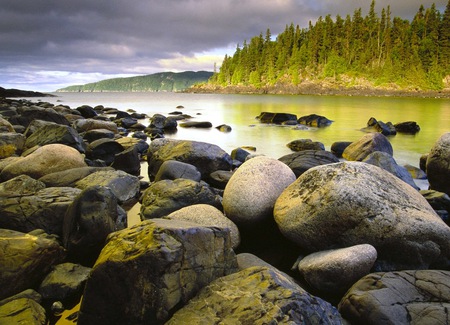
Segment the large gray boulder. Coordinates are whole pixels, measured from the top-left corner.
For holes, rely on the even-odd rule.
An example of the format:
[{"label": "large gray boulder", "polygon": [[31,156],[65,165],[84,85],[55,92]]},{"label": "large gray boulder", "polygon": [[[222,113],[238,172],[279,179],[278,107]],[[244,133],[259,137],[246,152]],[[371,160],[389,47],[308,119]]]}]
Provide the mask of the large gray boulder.
[{"label": "large gray boulder", "polygon": [[450,281],[450,272],[437,270],[409,270],[407,271],[369,274],[361,279],[348,291],[339,304],[339,310],[345,319],[354,324],[445,324],[449,324],[450,290],[448,285]]},{"label": "large gray boulder", "polygon": [[215,194],[207,184],[200,182],[196,182],[192,180],[179,178],[174,180],[162,180],[151,184],[144,192],[142,197],[141,214],[141,220],[164,217],[171,213],[184,207],[196,204],[208,204],[222,210],[221,198],[216,194]]},{"label": "large gray boulder", "polygon": [[266,220],[273,217],[273,207],[278,197],[288,185],[295,181],[296,177],[294,173],[287,165],[276,159],[263,156],[259,156],[248,160],[237,169],[228,182],[225,188],[223,196],[223,204],[225,215],[239,225],[245,225],[249,226]]},{"label": "large gray boulder", "polygon": [[30,154],[15,161],[7,165],[0,173],[0,180],[7,180],[22,174],[25,174],[33,178],[37,179],[43,176],[51,173],[79,167],[83,167],[87,166],[81,153],[75,149],[66,145],[60,144],[49,144],[39,148]]},{"label": "large gray boulder", "polygon": [[346,147],[342,154],[343,158],[350,161],[361,161],[367,157],[370,154],[376,151],[384,152],[392,156],[393,154],[393,149],[391,144],[387,138],[383,134],[379,133],[369,133],[366,134],[358,140],[352,143]]},{"label": "large gray boulder", "polygon": [[183,308],[177,312],[166,324],[170,325],[187,324],[343,324],[342,319],[335,307],[321,299],[311,295],[278,270],[268,267],[250,267],[236,273],[217,279],[205,288]]},{"label": "large gray boulder", "polygon": [[298,269],[305,280],[314,288],[322,292],[331,293],[344,293],[358,280],[369,273],[377,258],[377,253],[375,248],[368,244],[362,244],[349,247],[313,253],[303,258],[298,265]]},{"label": "large gray boulder", "polygon": [[310,252],[318,251],[367,243],[375,247],[378,253],[377,270],[419,269],[434,267],[448,267],[450,259],[450,229],[439,217],[420,193],[407,184],[391,174],[380,168],[369,164],[357,162],[345,162],[316,167],[309,170],[301,176],[282,193],[275,204],[274,213],[275,219],[282,233],[288,238]]},{"label": "large gray boulder", "polygon": [[110,236],[95,265],[87,282],[79,314],[79,324],[164,324],[174,312],[197,294],[199,290],[215,279],[237,271],[236,257],[232,249],[229,230],[213,227],[204,227],[187,222],[159,219],[145,221],[130,228],[116,232]]},{"label": "large gray boulder", "polygon": [[232,160],[229,154],[219,147],[213,144],[203,142],[184,140],[177,140],[165,138],[161,139],[156,139],[151,142],[148,151],[147,157],[149,178],[154,178],[163,162],[169,160],[176,160],[193,165],[199,170],[202,175],[202,179],[207,180],[212,172],[219,170],[230,170],[232,165]]},{"label": "large gray boulder", "polygon": [[10,229],[26,233],[36,229],[41,229],[49,234],[62,235],[63,224],[66,211],[81,191],[79,189],[64,187],[48,187],[28,195],[21,195],[20,193],[15,196],[4,197],[0,197],[0,228]]},{"label": "large gray boulder", "polygon": [[51,269],[52,266],[61,262],[65,256],[64,248],[59,245],[58,241],[45,233],[36,231],[28,234],[11,230],[0,229],[0,259],[0,300],[19,293],[27,289],[36,288],[45,276]]},{"label": "large gray boulder", "polygon": [[32,134],[26,139],[25,146],[25,150],[31,148],[35,146],[42,146],[47,144],[58,143],[66,145],[72,147],[82,153],[86,152],[85,151],[85,145],[80,135],[72,127],[65,125],[52,124],[48,124],[41,127]]},{"label": "large gray boulder", "polygon": [[430,152],[426,161],[426,172],[431,189],[438,191],[443,192],[450,195],[450,150],[450,132],[441,136],[436,142]]}]

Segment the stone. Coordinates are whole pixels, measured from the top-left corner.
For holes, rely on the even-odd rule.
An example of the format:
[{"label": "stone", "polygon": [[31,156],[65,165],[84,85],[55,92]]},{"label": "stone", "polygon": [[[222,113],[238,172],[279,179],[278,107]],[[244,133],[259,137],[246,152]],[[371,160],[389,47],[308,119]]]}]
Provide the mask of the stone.
[{"label": "stone", "polygon": [[317,290],[328,293],[332,292],[335,294],[339,293],[343,294],[356,282],[361,278],[369,273],[377,258],[377,252],[375,248],[367,243],[354,246],[324,251],[313,253],[303,258],[298,265],[298,270],[307,283]]},{"label": "stone", "polygon": [[13,162],[5,167],[0,174],[0,180],[8,180],[22,174],[24,174],[36,179],[48,174],[73,168],[82,167],[87,166],[81,153],[71,147],[61,144],[49,144],[39,148],[27,156]]},{"label": "stone", "polygon": [[1,197],[0,202],[0,228],[10,229],[26,233],[36,229],[41,229],[50,234],[61,236],[62,234],[63,221],[65,212],[70,205],[74,201],[80,190],[74,188],[62,187],[51,187],[44,188],[32,194],[6,197]]},{"label": "stone", "polygon": [[336,156],[331,153],[324,150],[304,150],[298,152],[286,155],[279,158],[280,161],[284,163],[291,168],[294,173],[297,178],[306,171],[311,168],[321,165],[340,162]]},{"label": "stone", "polygon": [[81,153],[85,153],[85,145],[80,135],[72,127],[63,125],[52,124],[48,124],[43,126],[38,129],[31,135],[27,138],[24,147],[25,150],[29,149],[35,146],[43,146],[48,144],[57,143],[66,145],[73,148],[77,150]]},{"label": "stone", "polygon": [[288,185],[295,181],[296,178],[294,173],[288,166],[276,159],[263,156],[259,156],[248,160],[237,169],[230,179],[225,188],[223,196],[223,204],[225,215],[233,221],[239,226],[244,225],[250,226],[268,219],[272,218],[273,207],[277,198]]},{"label": "stone", "polygon": [[[446,213],[450,213],[450,196],[445,193],[437,191],[431,190],[421,190],[420,192],[435,211],[444,210],[448,212]],[[448,224],[448,220],[443,221],[447,221],[447,225]]]},{"label": "stone", "polygon": [[95,265],[87,282],[79,314],[79,324],[164,324],[172,315],[177,310],[197,294],[199,290],[217,278],[230,274],[237,270],[236,256],[231,248],[231,242],[228,230],[212,227],[204,227],[187,222],[159,219],[154,219],[142,222],[130,228],[111,234]]},{"label": "stone", "polygon": [[309,115],[300,117],[297,121],[300,124],[307,125],[313,127],[323,127],[331,125],[333,121],[323,116],[315,114],[311,114]]},{"label": "stone", "polygon": [[165,179],[172,180],[179,178],[191,179],[192,180],[198,182],[201,180],[201,174],[196,167],[190,164],[174,160],[169,160],[163,162],[155,177],[155,182]]},{"label": "stone", "polygon": [[407,184],[391,174],[380,168],[369,164],[357,162],[345,162],[315,167],[304,173],[281,194],[275,204],[274,213],[275,220],[282,233],[288,238],[308,252],[314,252],[366,243],[375,247],[378,253],[375,270],[389,271],[401,269],[421,269],[433,267],[444,268],[449,266],[450,250],[450,229],[439,217],[420,193]]},{"label": "stone", "polygon": [[50,301],[52,302],[59,301],[63,303],[63,305],[69,306],[79,302],[90,272],[92,268],[85,267],[81,265],[72,263],[61,263],[63,264],[56,265],[50,273],[43,280],[39,287],[39,292],[44,300]]},{"label": "stone", "polygon": [[0,159],[6,158],[15,155],[19,155],[23,152],[25,144],[26,139],[24,135],[19,133],[13,132],[0,132]]},{"label": "stone", "polygon": [[362,278],[350,289],[340,302],[338,308],[344,318],[353,324],[447,324],[449,320],[450,296],[450,290],[448,285],[450,281],[450,272],[438,270],[408,270],[399,272],[373,273]]},{"label": "stone", "polygon": [[94,108],[88,105],[83,105],[76,108],[76,109],[83,117],[87,119],[92,118],[98,115]]},{"label": "stone", "polygon": [[69,125],[68,121],[63,114],[58,113],[52,108],[45,108],[34,105],[30,106],[22,106],[17,109],[18,115],[9,118],[9,122],[14,125],[17,124],[26,127],[34,120],[41,120],[55,123],[61,125]]},{"label": "stone", "polygon": [[244,162],[245,162],[250,153],[249,151],[239,147],[232,150],[231,154],[231,158],[234,160],[237,160],[243,163]]},{"label": "stone", "polygon": [[220,197],[213,192],[208,185],[200,182],[196,182],[192,180],[179,178],[174,180],[162,180],[151,184],[144,192],[142,196],[142,202],[140,212],[141,216],[141,220],[147,219],[160,218],[165,216],[179,209],[195,204],[209,204],[221,210],[222,206]]},{"label": "stone", "polygon": [[261,259],[257,256],[253,254],[249,253],[241,253],[237,255],[237,259],[239,270],[243,270],[252,267],[261,267],[274,268],[273,266]]},{"label": "stone", "polygon": [[323,143],[314,141],[314,142],[310,139],[297,139],[299,140],[294,140],[288,143],[287,146],[290,149],[297,152],[305,150],[325,150]]},{"label": "stone", "polygon": [[233,173],[232,171],[227,171],[219,170],[210,174],[209,184],[214,187],[221,190],[225,189],[226,185],[230,179],[232,177]]},{"label": "stone", "polygon": [[379,151],[387,153],[393,157],[393,150],[392,146],[387,138],[383,135],[379,133],[368,133],[358,140],[349,145],[344,151],[342,155],[343,158],[350,161],[361,161],[367,157],[370,154],[376,151]]},{"label": "stone", "polygon": [[90,130],[97,129],[104,129],[109,130],[113,132],[116,134],[118,133],[118,129],[117,125],[113,122],[108,121],[104,121],[96,119],[88,118],[90,119],[82,119],[78,120],[73,123],[73,127],[79,132],[86,132]]},{"label": "stone", "polygon": [[17,299],[26,298],[36,301],[40,305],[42,301],[42,296],[36,291],[32,289],[27,289],[15,295],[6,298],[0,301],[0,306],[1,306],[9,302]]},{"label": "stone", "polygon": [[77,182],[82,179],[95,172],[100,171],[111,171],[115,170],[111,167],[80,167],[61,171],[45,175],[38,180],[42,182],[48,187],[75,187]]},{"label": "stone", "polygon": [[403,166],[408,172],[412,177],[414,179],[419,179],[423,180],[427,179],[427,176],[425,172],[419,168],[408,164],[403,165]]},{"label": "stone", "polygon": [[149,119],[150,121],[150,125],[148,126],[152,128],[163,129],[164,127],[165,122],[166,118],[167,117],[161,114],[155,114]]},{"label": "stone", "polygon": [[397,132],[402,133],[411,134],[415,134],[420,131],[420,126],[414,121],[406,121],[408,122],[404,122],[396,123],[394,126]]},{"label": "stone", "polygon": [[140,188],[139,177],[131,175],[123,171],[119,170],[103,169],[93,173],[76,182],[76,187],[83,190],[96,185],[107,187],[111,190],[116,197],[119,203],[123,203],[136,198],[139,192]]},{"label": "stone", "polygon": [[235,249],[239,246],[240,242],[240,235],[238,227],[219,210],[215,207],[207,204],[195,204],[180,209],[175,211],[164,217],[164,219],[185,221],[194,223],[198,224],[202,226],[210,226],[224,228],[229,228],[231,240],[232,248]]},{"label": "stone", "polygon": [[79,194],[68,208],[64,215],[64,223],[62,237],[63,244],[68,252],[69,257],[81,264],[90,266],[94,263],[105,243],[106,238],[111,233],[124,227],[117,226],[118,216],[118,205],[116,197],[110,189],[99,185],[95,185],[85,189]]},{"label": "stone", "polygon": [[342,158],[342,155],[344,151],[352,142],[350,141],[337,141],[332,144],[330,148],[331,153],[332,153],[338,158]]},{"label": "stone", "polygon": [[403,167],[397,164],[394,158],[390,154],[383,152],[377,151],[370,154],[365,158],[361,161],[363,162],[377,166],[387,171],[405,182],[414,188],[414,189],[419,190],[419,187],[415,183],[410,173]]},{"label": "stone", "polygon": [[34,195],[39,191],[45,188],[47,186],[43,182],[36,180],[26,175],[21,175],[14,178],[4,182],[0,183],[0,197],[17,197],[30,195]]},{"label": "stone", "polygon": [[[0,133],[2,133],[6,132],[11,133],[15,132],[14,128],[10,122],[1,116],[0,117]],[[2,115],[1,109],[0,111],[0,115]]]},{"label": "stone", "polygon": [[99,159],[104,161],[107,166],[111,165],[114,161],[117,154],[121,153],[124,149],[122,145],[115,141],[111,139],[107,139],[103,138],[103,139],[96,140],[90,143],[87,148],[86,153],[86,158],[91,160],[95,160]]},{"label": "stone", "polygon": [[201,173],[203,180],[207,180],[210,174],[217,170],[230,170],[232,165],[232,160],[229,154],[216,145],[208,143],[195,141],[169,139],[165,138],[163,139],[156,139],[151,142],[149,147],[147,156],[148,168],[148,173],[150,178],[154,177],[158,171],[162,163],[167,160],[175,160],[194,165]]},{"label": "stone", "polygon": [[103,139],[114,139],[115,137],[115,132],[107,129],[93,129],[85,132],[84,131],[83,139],[89,143],[90,143],[96,140]]},{"label": "stone", "polygon": [[319,298],[311,295],[282,273],[273,268],[263,267],[251,267],[236,273],[217,279],[206,287],[184,307],[176,313],[166,324],[170,325],[187,324],[342,324],[343,320],[334,306]]},{"label": "stone", "polygon": [[219,130],[221,132],[230,132],[232,131],[232,127],[228,125],[224,124],[222,124],[215,127],[215,128]]},{"label": "stone", "polygon": [[21,292],[28,289],[37,287],[53,265],[59,264],[65,258],[65,253],[63,247],[59,245],[58,241],[44,233],[39,234],[23,233],[11,230],[4,229],[0,229],[0,259],[0,288],[0,300]]},{"label": "stone", "polygon": [[28,298],[21,298],[9,302],[4,305],[0,306],[0,323],[5,325],[12,324],[42,325],[47,325],[47,318],[45,309],[40,304],[33,300]]},{"label": "stone", "polygon": [[120,170],[132,175],[136,176],[140,176],[141,168],[141,163],[139,151],[137,146],[133,146],[126,149],[120,152],[115,155],[114,160],[111,166],[115,169]]},{"label": "stone", "polygon": [[212,127],[212,123],[207,121],[189,121],[187,122],[179,123],[180,128],[181,127],[188,128],[210,128]]},{"label": "stone", "polygon": [[428,180],[430,185],[430,189],[446,193],[446,194],[450,195],[450,150],[450,132],[441,136],[436,142],[432,148],[426,162],[426,173],[428,176]]},{"label": "stone", "polygon": [[296,121],[298,117],[294,114],[287,113],[283,113],[261,112],[259,116],[255,117],[262,123],[275,124],[281,124],[287,121]]}]

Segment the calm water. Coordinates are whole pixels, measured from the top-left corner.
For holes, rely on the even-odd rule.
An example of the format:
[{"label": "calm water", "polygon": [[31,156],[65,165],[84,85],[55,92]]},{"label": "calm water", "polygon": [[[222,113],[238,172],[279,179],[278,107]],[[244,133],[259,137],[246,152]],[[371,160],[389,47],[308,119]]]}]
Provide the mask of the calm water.
[{"label": "calm water", "polygon": [[[399,164],[408,163],[418,167],[420,155],[428,152],[438,138],[443,134],[450,131],[450,99],[385,98],[321,96],[256,95],[192,94],[170,93],[57,93],[55,98],[42,98],[46,101],[68,105],[72,108],[85,104],[94,106],[99,104],[124,110],[131,109],[150,115],[160,113],[167,116],[171,112],[177,110],[192,115],[194,121],[210,121],[214,125],[227,124],[232,127],[231,133],[222,133],[215,129],[185,129],[178,127],[177,133],[166,137],[202,141],[216,144],[228,152],[239,146],[253,146],[257,148],[256,152],[277,158],[292,152],[285,145],[291,141],[298,139],[309,139],[322,142],[328,151],[334,141],[355,141],[365,134],[360,129],[365,127],[370,117],[374,117],[378,120],[395,123],[407,121],[415,121],[421,126],[421,131],[415,135],[398,134],[389,138],[394,149],[394,156]],[[319,129],[297,130],[292,127],[265,125],[259,124],[255,117],[264,111],[293,113],[299,116],[314,114],[324,115],[335,122],[331,126]],[[183,105],[184,109],[175,109],[179,105]]]}]

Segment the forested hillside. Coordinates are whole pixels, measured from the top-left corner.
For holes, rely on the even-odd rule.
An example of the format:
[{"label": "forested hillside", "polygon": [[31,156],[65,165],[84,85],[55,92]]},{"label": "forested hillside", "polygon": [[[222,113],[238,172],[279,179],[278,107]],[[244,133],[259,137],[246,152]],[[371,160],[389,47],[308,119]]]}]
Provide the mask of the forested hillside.
[{"label": "forested hillside", "polygon": [[57,90],[57,92],[105,92],[109,91],[114,92],[150,92],[165,91],[169,92],[176,91],[181,91],[194,85],[201,82],[205,82],[212,76],[212,72],[202,71],[195,72],[191,71],[181,72],[182,73],[166,72],[148,75],[125,78],[118,78],[108,79],[93,83],[71,86]]},{"label": "forested hillside", "polygon": [[238,47],[233,56],[225,56],[220,69],[209,81],[210,86],[250,86],[258,89],[281,84],[290,85],[298,85],[305,82],[326,81],[341,85],[351,86],[362,80],[372,85],[406,89],[439,90],[444,87],[444,79],[450,75],[450,0],[444,13],[437,10],[434,4],[427,8],[421,5],[412,21],[393,16],[389,6],[379,13],[375,12],[375,1],[372,1],[367,15],[363,16],[361,8],[354,11],[353,15],[330,17],[319,17],[317,21],[304,28],[291,24],[272,41],[270,29]]}]

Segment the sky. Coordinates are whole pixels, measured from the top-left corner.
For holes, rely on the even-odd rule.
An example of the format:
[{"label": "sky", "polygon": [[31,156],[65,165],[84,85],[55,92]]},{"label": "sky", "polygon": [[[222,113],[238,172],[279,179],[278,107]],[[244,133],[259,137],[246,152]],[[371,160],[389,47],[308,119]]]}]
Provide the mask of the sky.
[{"label": "sky", "polygon": [[[66,86],[93,82],[110,78],[142,75],[168,71],[178,72],[185,71],[213,70],[216,63],[219,68],[225,54],[232,55],[238,45],[269,29],[274,37],[292,23],[306,29],[310,21],[315,22],[321,16],[352,15],[355,9],[362,8],[363,15],[367,14],[372,0],[2,0],[0,7],[0,87],[49,92]],[[390,4],[392,15],[411,20],[422,3],[427,9],[433,2],[442,13],[449,0],[377,0],[375,9],[379,13]]]}]

